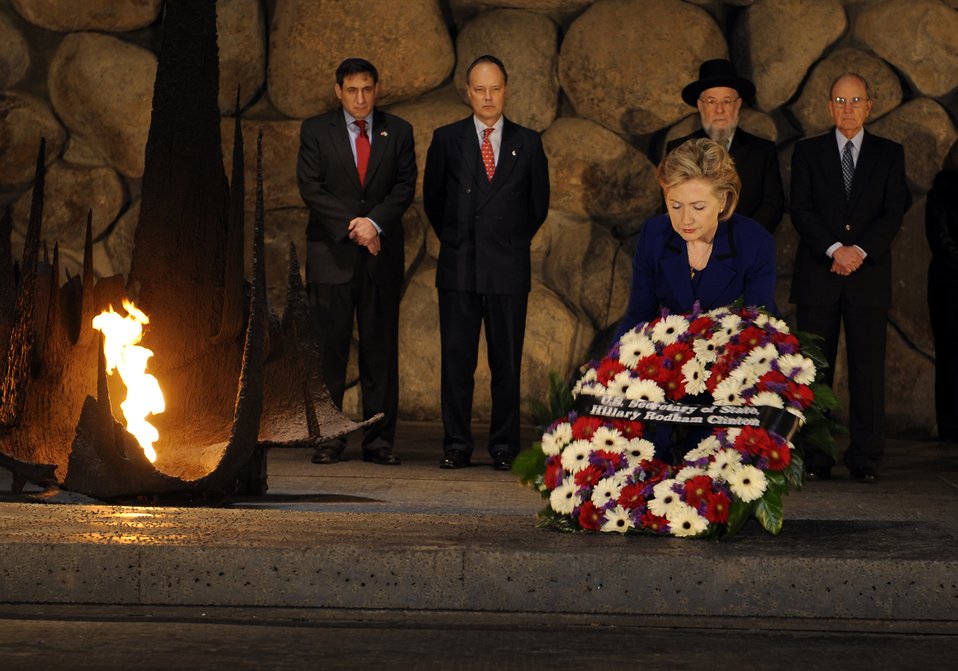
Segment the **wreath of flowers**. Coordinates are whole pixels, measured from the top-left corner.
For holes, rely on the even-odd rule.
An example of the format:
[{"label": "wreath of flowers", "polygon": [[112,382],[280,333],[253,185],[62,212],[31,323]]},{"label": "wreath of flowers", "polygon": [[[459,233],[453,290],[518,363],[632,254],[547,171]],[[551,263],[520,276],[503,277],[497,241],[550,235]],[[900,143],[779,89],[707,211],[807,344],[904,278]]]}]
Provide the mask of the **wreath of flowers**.
[{"label": "wreath of flowers", "polygon": [[[803,483],[803,461],[790,442],[772,426],[716,427],[674,467],[655,457],[653,443],[643,437],[647,427],[642,421],[579,414],[574,410],[551,424],[534,447],[522,454],[516,469],[549,503],[540,515],[540,526],[563,529],[698,537],[734,535],[752,514],[773,535],[782,529],[782,496]],[[803,353],[803,346],[782,320],[751,307],[725,307],[703,313],[696,308],[691,314],[664,314],[625,333],[602,360],[590,363],[571,391],[573,398],[583,395],[614,397],[656,403],[684,403],[772,407],[803,421],[818,391],[815,362]]]}]

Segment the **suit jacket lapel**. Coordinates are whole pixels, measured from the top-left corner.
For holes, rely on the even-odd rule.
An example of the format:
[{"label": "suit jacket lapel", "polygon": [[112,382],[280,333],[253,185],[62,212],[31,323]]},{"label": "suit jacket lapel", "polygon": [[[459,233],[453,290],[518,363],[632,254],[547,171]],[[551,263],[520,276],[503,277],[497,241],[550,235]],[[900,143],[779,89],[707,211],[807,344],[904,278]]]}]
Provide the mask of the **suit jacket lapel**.
[{"label": "suit jacket lapel", "polygon": [[662,273],[671,293],[680,305],[692,305],[693,299],[687,251],[684,241],[673,231],[669,238],[667,245],[659,262]]},{"label": "suit jacket lapel", "polygon": [[499,155],[493,179],[489,181],[483,169],[480,179],[485,187],[477,207],[481,207],[498,192],[509,179],[511,173],[518,159],[522,146],[518,131],[515,124],[504,118]]},{"label": "suit jacket lapel", "polygon": [[350,136],[347,128],[342,110],[334,114],[331,123],[330,133],[332,140],[332,144],[339,159],[357,190],[361,190],[361,186],[351,144]]},{"label": "suit jacket lapel", "polygon": [[390,140],[385,116],[380,110],[374,109],[373,124],[371,131],[371,143],[370,154],[364,186],[370,184],[371,180],[380,164],[385,151],[386,146]]},{"label": "suit jacket lapel", "polygon": [[472,117],[471,116],[461,122],[458,144],[462,159],[462,163],[470,176],[472,182],[482,189],[488,182],[483,169],[478,137]]},{"label": "suit jacket lapel", "polygon": [[832,201],[836,204],[842,203],[847,208],[847,198],[844,187],[841,164],[841,156],[839,152],[834,129],[822,137],[823,141],[821,149],[822,153],[822,166],[826,185],[830,185],[833,195]]},{"label": "suit jacket lapel", "polygon": [[716,306],[719,298],[726,290],[737,274],[734,263],[737,253],[732,234],[732,226],[727,222],[720,222],[713,241],[713,248],[708,264],[704,270],[705,276],[699,286],[700,293],[699,299],[702,306]]}]

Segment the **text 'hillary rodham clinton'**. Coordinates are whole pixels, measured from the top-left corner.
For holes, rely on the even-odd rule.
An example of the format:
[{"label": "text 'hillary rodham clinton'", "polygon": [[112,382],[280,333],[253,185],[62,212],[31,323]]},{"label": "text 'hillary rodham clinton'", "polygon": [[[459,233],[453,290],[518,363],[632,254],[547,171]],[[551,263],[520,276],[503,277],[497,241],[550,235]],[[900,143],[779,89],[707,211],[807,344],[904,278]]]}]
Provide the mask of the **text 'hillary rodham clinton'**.
[{"label": "text 'hillary rodham clinton'", "polygon": [[691,405],[675,403],[662,403],[636,399],[629,399],[620,396],[580,394],[576,399],[575,408],[581,415],[586,415],[631,421],[657,422],[671,424],[725,426],[759,426],[763,408],[751,406],[709,405]]}]

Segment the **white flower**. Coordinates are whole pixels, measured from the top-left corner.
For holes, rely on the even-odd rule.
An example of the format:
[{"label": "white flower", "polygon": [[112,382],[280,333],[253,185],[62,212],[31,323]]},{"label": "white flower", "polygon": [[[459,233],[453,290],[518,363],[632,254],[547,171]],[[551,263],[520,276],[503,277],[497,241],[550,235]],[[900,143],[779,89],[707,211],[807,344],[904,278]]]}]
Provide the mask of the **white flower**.
[{"label": "white flower", "polygon": [[754,386],[758,381],[760,377],[770,369],[769,365],[765,363],[764,367],[750,364],[746,360],[730,372],[729,377],[735,379],[739,382],[741,389],[745,389]]},{"label": "white flower", "polygon": [[707,470],[703,468],[692,466],[687,466],[680,469],[675,476],[675,481],[682,483],[694,477],[708,474]]},{"label": "white flower", "polygon": [[541,444],[541,448],[544,454],[548,456],[558,455],[561,450],[553,433],[546,433],[542,435]]},{"label": "white flower", "polygon": [[572,390],[572,394],[576,396],[581,393],[595,393],[593,390],[593,386],[598,380],[596,368],[589,368],[576,382]]},{"label": "white flower", "polygon": [[563,469],[570,473],[576,473],[583,469],[589,465],[589,457],[592,450],[591,441],[580,439],[572,442],[561,454],[561,461]]},{"label": "white flower", "polygon": [[727,481],[729,475],[737,469],[741,464],[742,456],[737,450],[729,448],[725,448],[716,453],[711,464],[708,466],[708,475],[714,480],[720,480]]},{"label": "white flower", "polygon": [[710,457],[716,453],[721,447],[720,441],[713,436],[708,436],[698,443],[698,445],[687,453],[684,457],[685,461],[697,461],[703,458]]},{"label": "white flower", "polygon": [[705,532],[708,528],[708,520],[702,516],[693,508],[683,503],[673,508],[667,516],[672,535],[683,537],[695,536]]},{"label": "white flower", "polygon": [[786,334],[790,333],[790,329],[785,321],[773,316],[767,316],[767,322],[769,326],[780,333]]},{"label": "white flower", "polygon": [[605,513],[605,521],[601,527],[601,531],[606,532],[614,532],[625,533],[634,526],[627,510],[621,506],[617,506]]},{"label": "white flower", "polygon": [[650,461],[653,457],[655,448],[654,444],[647,440],[642,438],[632,438],[628,443],[626,450],[626,454],[629,465],[633,467],[637,466],[643,461]]},{"label": "white flower", "polygon": [[667,345],[676,342],[679,336],[687,331],[689,324],[686,318],[679,315],[669,315],[655,324],[652,330],[652,338],[655,342]]},{"label": "white flower", "polygon": [[560,448],[563,448],[569,444],[572,440],[572,427],[570,422],[563,422],[554,427],[552,434]]},{"label": "white flower", "polygon": [[716,387],[713,393],[713,397],[715,405],[740,405],[744,402],[741,397],[741,393],[743,388],[740,380],[730,376],[721,381]]},{"label": "white flower", "polygon": [[714,308],[703,315],[708,317],[714,321],[720,321],[727,316],[731,314],[728,308],[724,306],[720,306],[722,307]]},{"label": "white flower", "polygon": [[741,428],[737,427],[727,429],[726,434],[726,439],[729,444],[733,444],[737,439],[741,433]]},{"label": "white flower", "polygon": [[635,366],[644,357],[649,356],[655,353],[655,347],[653,342],[644,334],[631,330],[622,336],[619,342],[619,362],[625,366],[630,368]]},{"label": "white flower", "polygon": [[719,320],[720,326],[722,331],[730,337],[741,330],[742,319],[738,316],[733,314],[729,314]]},{"label": "white flower", "polygon": [[755,366],[763,366],[770,367],[771,363],[778,358],[778,352],[774,344],[768,343],[752,350],[745,359],[746,363]]},{"label": "white flower", "polygon": [[695,358],[685,363],[682,368],[682,372],[685,383],[686,393],[694,395],[702,393],[707,390],[706,383],[707,373],[703,364],[699,359]]},{"label": "white flower", "polygon": [[769,406],[777,408],[784,408],[784,403],[781,397],[776,393],[768,391],[762,391],[754,395],[751,399],[750,403],[754,406]]},{"label": "white flower", "polygon": [[626,391],[625,396],[628,399],[635,399],[654,402],[663,402],[665,399],[665,392],[657,383],[652,380],[640,379],[634,379]]},{"label": "white flower", "polygon": [[606,385],[607,395],[624,396],[626,393],[634,378],[629,370],[625,370],[615,375]]},{"label": "white flower", "polygon": [[576,390],[574,390],[574,395],[583,394],[604,395],[606,391],[604,385],[603,385],[596,382],[583,384]]},{"label": "white flower", "polygon": [[727,477],[727,481],[733,494],[744,502],[750,502],[759,498],[763,495],[767,487],[767,481],[763,471],[751,465],[743,465],[734,469]]},{"label": "white flower", "polygon": [[565,481],[550,493],[550,505],[553,510],[559,514],[568,515],[581,503],[580,497],[577,493],[577,487],[572,479]]},{"label": "white flower", "polygon": [[606,427],[599,427],[594,433],[591,440],[591,445],[594,450],[602,450],[619,453],[623,452],[628,444],[628,440],[617,430]]},{"label": "white flower", "polygon": [[813,362],[809,359],[799,354],[784,354],[778,358],[778,366],[783,375],[792,379],[797,383],[807,385],[812,384],[815,379],[816,370]]},{"label": "white flower", "polygon": [[606,506],[611,502],[617,501],[623,487],[613,478],[603,478],[594,487],[591,498],[592,503],[598,508],[602,508]]},{"label": "white flower", "polygon": [[692,344],[695,355],[695,359],[699,361],[703,364],[712,363],[717,359],[717,350],[720,345],[714,337],[708,340],[702,339],[696,339]]},{"label": "white flower", "polygon": [[716,330],[712,335],[710,339],[717,349],[729,343],[734,332],[730,333],[724,330]]},{"label": "white flower", "polygon": [[673,485],[677,482],[673,479],[668,479],[662,481],[655,486],[653,490],[653,497],[648,502],[648,509],[655,515],[663,517],[668,517],[671,510],[677,506],[685,505],[677,493],[672,490]]}]

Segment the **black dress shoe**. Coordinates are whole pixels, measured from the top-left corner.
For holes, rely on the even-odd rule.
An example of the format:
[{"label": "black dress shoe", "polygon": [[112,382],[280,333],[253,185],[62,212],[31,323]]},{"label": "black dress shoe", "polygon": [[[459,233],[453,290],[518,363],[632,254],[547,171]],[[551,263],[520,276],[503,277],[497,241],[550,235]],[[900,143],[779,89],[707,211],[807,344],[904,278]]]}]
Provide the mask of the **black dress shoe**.
[{"label": "black dress shoe", "polygon": [[317,464],[330,464],[340,462],[340,455],[335,449],[328,447],[319,447],[315,449],[311,462]]},{"label": "black dress shoe", "polygon": [[364,450],[362,459],[366,462],[371,462],[380,465],[401,465],[401,460],[397,457],[387,448],[378,448],[378,449],[367,451]]},{"label": "black dress shoe", "polygon": [[852,476],[859,481],[868,484],[873,484],[877,483],[878,479],[877,473],[873,470],[869,469],[856,469],[851,471]]},{"label": "black dress shoe", "polygon": [[831,480],[831,471],[827,468],[808,468],[806,474],[806,481],[810,482],[827,480]]},{"label": "black dress shoe", "polygon": [[493,456],[493,468],[498,471],[510,471],[514,457],[508,453],[498,453]]},{"label": "black dress shoe", "polygon": [[459,450],[447,450],[439,463],[439,467],[443,469],[457,469],[471,466],[470,459],[468,455],[464,452]]}]

